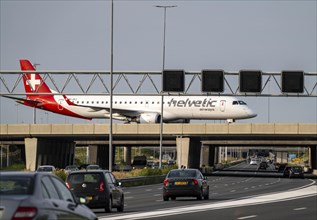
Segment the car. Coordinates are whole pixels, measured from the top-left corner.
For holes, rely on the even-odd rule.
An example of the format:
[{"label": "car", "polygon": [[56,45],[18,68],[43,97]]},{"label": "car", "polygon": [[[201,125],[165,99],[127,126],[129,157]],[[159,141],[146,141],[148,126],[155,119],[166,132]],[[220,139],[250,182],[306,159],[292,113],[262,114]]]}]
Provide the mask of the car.
[{"label": "car", "polygon": [[74,165],[70,165],[66,166],[64,170],[65,170],[66,173],[69,173],[73,171],[79,170],[78,166]]},{"label": "car", "polygon": [[96,170],[100,169],[100,166],[95,164],[90,164],[85,168],[88,170]]},{"label": "car", "polygon": [[255,158],[252,158],[250,162],[250,165],[258,165],[259,160]]},{"label": "car", "polygon": [[142,169],[147,166],[147,160],[146,156],[142,155],[144,156],[134,156],[132,164],[132,167],[135,169]]},{"label": "car", "polygon": [[269,167],[266,161],[262,161],[259,165],[258,170],[265,170]]},{"label": "car", "polygon": [[302,167],[300,166],[295,166],[291,167],[291,168],[289,172],[289,178],[295,177],[304,178],[304,171]]},{"label": "car", "polygon": [[291,168],[293,167],[291,166],[285,166],[285,169],[283,171],[283,177],[289,177]]},{"label": "car", "polygon": [[284,172],[284,171],[287,166],[287,164],[283,163],[281,164],[279,164],[277,171],[278,172]]},{"label": "car", "polygon": [[42,165],[38,167],[36,171],[39,172],[47,172],[52,173],[56,170],[54,166],[52,165]]},{"label": "car", "polygon": [[97,216],[85,205],[85,198],[76,199],[70,191],[65,185],[66,184],[53,174],[45,172],[33,172],[11,171],[6,172],[0,172],[0,205],[2,212],[0,208],[0,219],[22,219],[26,220],[39,219],[81,219],[98,220]]},{"label": "car", "polygon": [[176,164],[177,163],[173,160],[168,160],[167,164],[168,166],[172,166]]},{"label": "car", "polygon": [[124,208],[124,194],[122,188],[120,187],[121,183],[117,181],[111,172],[107,170],[80,170],[71,172],[66,178],[66,183],[67,187],[71,190],[76,197],[83,197],[88,201],[86,205],[90,208],[104,208],[105,212],[111,212],[113,208],[117,208],[117,212],[123,212]]},{"label": "car", "polygon": [[173,201],[178,197],[195,197],[199,200],[205,199],[209,199],[209,186],[207,181],[207,177],[204,177],[201,172],[197,169],[172,169],[167,175],[164,181],[163,186],[163,200],[168,201],[170,197]]}]

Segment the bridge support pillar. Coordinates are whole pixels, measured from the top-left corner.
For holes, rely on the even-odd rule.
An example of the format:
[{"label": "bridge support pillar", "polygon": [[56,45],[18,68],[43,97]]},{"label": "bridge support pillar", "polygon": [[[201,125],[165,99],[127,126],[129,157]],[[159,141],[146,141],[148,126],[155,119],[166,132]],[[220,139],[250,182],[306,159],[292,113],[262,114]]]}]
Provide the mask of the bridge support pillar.
[{"label": "bridge support pillar", "polygon": [[[98,145],[97,156],[97,164],[104,169],[109,169],[109,145]],[[113,146],[112,153],[112,165],[114,165],[115,159],[115,146]]]},{"label": "bridge support pillar", "polygon": [[187,168],[199,168],[200,162],[200,157],[201,143],[199,139],[186,137],[186,138],[181,137],[176,139],[177,151],[177,159],[178,165],[179,167],[184,166]]},{"label": "bridge support pillar", "polygon": [[75,143],[71,141],[60,141],[52,140],[44,139],[46,140],[35,138],[25,138],[25,143],[26,169],[31,171],[35,171],[39,165],[49,164],[59,168],[63,168],[73,162],[74,154],[74,149]]},{"label": "bridge support pillar", "polygon": [[124,147],[124,161],[127,165],[131,165],[132,153],[132,148],[130,147]]},{"label": "bridge support pillar", "polygon": [[201,148],[200,163],[200,167],[207,166],[209,167],[214,165],[215,163],[215,156],[216,152],[215,147],[207,145],[202,145]]},{"label": "bridge support pillar", "polygon": [[[26,169],[31,171],[35,171],[37,167],[37,138],[25,138],[25,149],[26,165]],[[41,157],[40,155],[39,157]]]},{"label": "bridge support pillar", "polygon": [[91,146],[88,146],[88,163],[91,164],[97,164],[97,158],[98,146],[93,145],[89,145]]},{"label": "bridge support pillar", "polygon": [[310,152],[311,158],[310,157],[311,164],[311,168],[315,171],[313,172],[317,174],[317,146],[313,146],[311,147],[310,148]]}]

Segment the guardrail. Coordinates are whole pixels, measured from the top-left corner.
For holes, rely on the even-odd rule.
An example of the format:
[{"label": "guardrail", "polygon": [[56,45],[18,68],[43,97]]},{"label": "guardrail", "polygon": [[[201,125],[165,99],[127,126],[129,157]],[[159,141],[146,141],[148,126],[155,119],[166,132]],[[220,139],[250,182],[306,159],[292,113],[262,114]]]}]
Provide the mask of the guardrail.
[{"label": "guardrail", "polygon": [[120,181],[122,185],[120,186],[127,187],[138,186],[143,185],[156,184],[163,183],[164,180],[166,175],[161,175],[157,176],[147,176],[137,177],[125,178],[119,179],[119,183]]}]

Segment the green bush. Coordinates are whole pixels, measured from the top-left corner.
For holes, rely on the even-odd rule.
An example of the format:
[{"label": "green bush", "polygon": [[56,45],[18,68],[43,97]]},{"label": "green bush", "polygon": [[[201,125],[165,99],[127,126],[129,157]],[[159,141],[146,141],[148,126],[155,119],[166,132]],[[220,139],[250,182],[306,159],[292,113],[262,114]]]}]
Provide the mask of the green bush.
[{"label": "green bush", "polygon": [[163,170],[159,169],[145,168],[143,169],[139,172],[139,176],[151,176],[158,175],[162,175],[162,171]]},{"label": "green bush", "polygon": [[25,164],[12,164],[11,166],[7,167],[3,167],[2,170],[13,171],[22,171],[26,169]]},{"label": "green bush", "polygon": [[63,181],[65,182],[67,175],[67,174],[64,169],[59,169],[61,170],[55,170],[53,173],[57,176]]}]

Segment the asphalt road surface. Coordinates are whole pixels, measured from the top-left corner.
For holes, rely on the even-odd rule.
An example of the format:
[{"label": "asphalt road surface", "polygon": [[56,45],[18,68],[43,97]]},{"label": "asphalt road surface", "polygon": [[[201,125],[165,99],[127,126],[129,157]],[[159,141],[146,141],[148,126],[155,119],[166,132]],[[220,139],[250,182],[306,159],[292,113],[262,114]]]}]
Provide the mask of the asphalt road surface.
[{"label": "asphalt road surface", "polygon": [[165,219],[163,220],[171,219],[175,220],[180,219],[215,219],[219,220],[236,219],[247,219],[262,220],[273,219],[302,220],[317,219],[317,185],[314,179],[293,179],[277,177],[273,178],[272,177],[236,176],[209,176],[208,180],[210,187],[210,196],[209,200],[203,200],[199,201],[194,198],[178,198],[174,201],[163,201],[162,194],[162,184],[127,188],[124,189],[125,195],[125,209],[123,213],[119,213],[114,208],[112,213],[104,213],[102,209],[97,209],[93,210],[101,220],[108,219]]}]

